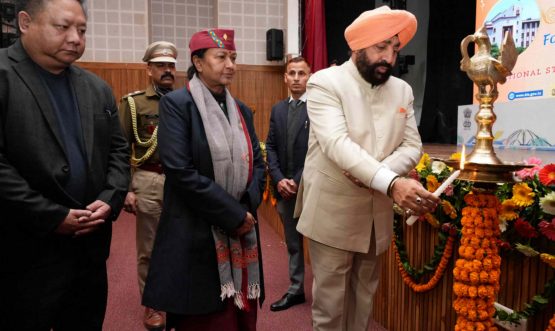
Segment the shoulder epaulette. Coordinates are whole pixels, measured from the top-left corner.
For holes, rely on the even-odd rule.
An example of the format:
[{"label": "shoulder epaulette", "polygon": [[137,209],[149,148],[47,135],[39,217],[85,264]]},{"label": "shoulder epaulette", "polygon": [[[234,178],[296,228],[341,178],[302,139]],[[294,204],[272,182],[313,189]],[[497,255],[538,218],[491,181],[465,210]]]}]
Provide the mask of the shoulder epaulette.
[{"label": "shoulder epaulette", "polygon": [[140,91],[140,90],[136,91],[135,91],[128,94],[124,96],[123,95],[123,99],[125,99],[129,97],[130,96],[134,96],[138,95],[143,94],[147,91],[144,90]]}]

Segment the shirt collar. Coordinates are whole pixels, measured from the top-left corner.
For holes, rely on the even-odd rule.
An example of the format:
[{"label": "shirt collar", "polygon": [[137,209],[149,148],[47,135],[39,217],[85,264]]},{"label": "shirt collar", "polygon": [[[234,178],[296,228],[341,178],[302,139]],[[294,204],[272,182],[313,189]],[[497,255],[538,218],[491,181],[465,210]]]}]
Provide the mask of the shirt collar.
[{"label": "shirt collar", "polygon": [[[298,99],[300,100],[305,103],[306,103],[307,99],[307,94],[306,92]],[[290,95],[288,103],[290,103],[294,100]]]}]

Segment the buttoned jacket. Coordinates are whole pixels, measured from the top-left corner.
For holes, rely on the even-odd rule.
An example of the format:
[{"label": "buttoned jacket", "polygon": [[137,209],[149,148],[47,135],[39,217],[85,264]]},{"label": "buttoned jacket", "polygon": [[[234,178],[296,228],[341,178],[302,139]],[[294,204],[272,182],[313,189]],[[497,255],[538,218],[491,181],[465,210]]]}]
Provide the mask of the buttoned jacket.
[{"label": "buttoned jacket", "polygon": [[[267,160],[269,171],[273,184],[276,185],[280,181],[285,178],[285,174],[287,165],[287,141],[288,137],[287,130],[287,121],[289,109],[289,99],[284,99],[272,107],[269,132],[266,142]],[[293,180],[299,185],[303,171],[304,163],[307,151],[308,136],[310,125],[306,109],[306,102],[303,102],[299,109],[300,114],[298,119],[301,123],[298,128],[298,131],[293,134],[294,138],[293,147]],[[281,199],[279,192],[276,198]]]},{"label": "buttoned jacket", "polygon": [[384,194],[374,190],[357,186],[344,175],[346,170],[369,187],[378,170],[385,166],[402,176],[416,165],[421,155],[421,142],[414,117],[412,89],[407,83],[393,76],[384,84],[374,87],[362,78],[353,62],[349,60],[342,65],[322,70],[312,75],[307,84],[308,114],[311,124],[308,149],[303,175],[302,193],[298,194],[297,211],[302,211],[297,229],[304,235],[318,242],[340,249],[364,253],[369,250],[372,231],[375,231],[377,254],[387,250],[392,236],[393,201]]},{"label": "buttoned jacket", "polygon": [[[110,87],[98,77],[74,65],[68,67],[68,77],[74,90],[81,123],[86,161],[86,179],[87,185],[84,189],[84,201],[77,202],[63,187],[70,177],[69,163],[57,118],[46,88],[42,82],[36,65],[18,41],[9,48],[0,50],[0,209],[2,214],[0,222],[0,275],[5,271],[39,264],[52,258],[51,254],[64,247],[86,251],[90,258],[102,261],[108,257],[111,238],[111,221],[115,220],[123,204],[129,181],[129,157],[127,144],[121,132],[116,104]],[[53,232],[68,214],[70,208],[83,209],[94,200],[101,200],[111,206],[112,213],[98,230],[80,238],[59,235]]]}]

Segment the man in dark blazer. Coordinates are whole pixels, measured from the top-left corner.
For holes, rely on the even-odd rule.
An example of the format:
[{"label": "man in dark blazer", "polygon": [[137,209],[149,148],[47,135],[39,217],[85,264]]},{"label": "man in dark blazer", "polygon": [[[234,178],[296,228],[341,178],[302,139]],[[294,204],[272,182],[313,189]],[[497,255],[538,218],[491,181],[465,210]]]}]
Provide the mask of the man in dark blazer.
[{"label": "man in dark blazer", "polygon": [[301,57],[297,57],[288,61],[284,77],[284,81],[288,88],[291,96],[275,105],[272,109],[269,132],[266,143],[269,172],[276,190],[277,208],[284,226],[285,237],[289,258],[289,275],[291,283],[287,292],[281,299],[273,303],[270,308],[273,312],[287,309],[293,305],[305,302],[304,287],[304,272],[303,239],[296,229],[297,220],[293,216],[295,205],[296,197],[304,166],[304,162],[307,151],[309,127],[309,121],[306,108],[306,86],[311,70],[305,59]]},{"label": "man in dark blazer", "polygon": [[111,222],[115,220],[123,204],[129,182],[129,172],[127,144],[121,133],[115,100],[109,86],[99,78],[71,64],[85,52],[86,15],[82,0],[32,0],[19,3],[18,21],[21,38],[9,48],[0,50],[0,229],[0,330],[101,330],[105,312],[107,296],[106,260],[109,253],[111,237]]}]

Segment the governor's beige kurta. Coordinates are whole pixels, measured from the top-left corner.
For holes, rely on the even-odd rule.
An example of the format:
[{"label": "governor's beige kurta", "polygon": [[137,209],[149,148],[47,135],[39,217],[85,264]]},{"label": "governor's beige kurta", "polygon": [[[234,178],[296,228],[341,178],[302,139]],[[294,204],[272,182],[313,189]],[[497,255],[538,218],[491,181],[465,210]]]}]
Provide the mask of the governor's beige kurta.
[{"label": "governor's beige kurta", "polygon": [[319,71],[310,78],[307,88],[307,107],[311,125],[308,151],[303,174],[303,187],[297,202],[297,211],[302,211],[297,229],[308,238],[329,246],[349,251],[368,253],[373,226],[376,232],[376,255],[384,252],[389,246],[392,236],[393,209],[391,199],[379,192],[358,187],[342,174],[344,169],[369,186],[379,167],[387,166],[396,173],[404,175],[416,165],[421,155],[422,145],[414,117],[412,89],[407,83],[392,76],[385,84],[374,88],[360,76],[351,59],[342,65]]}]

